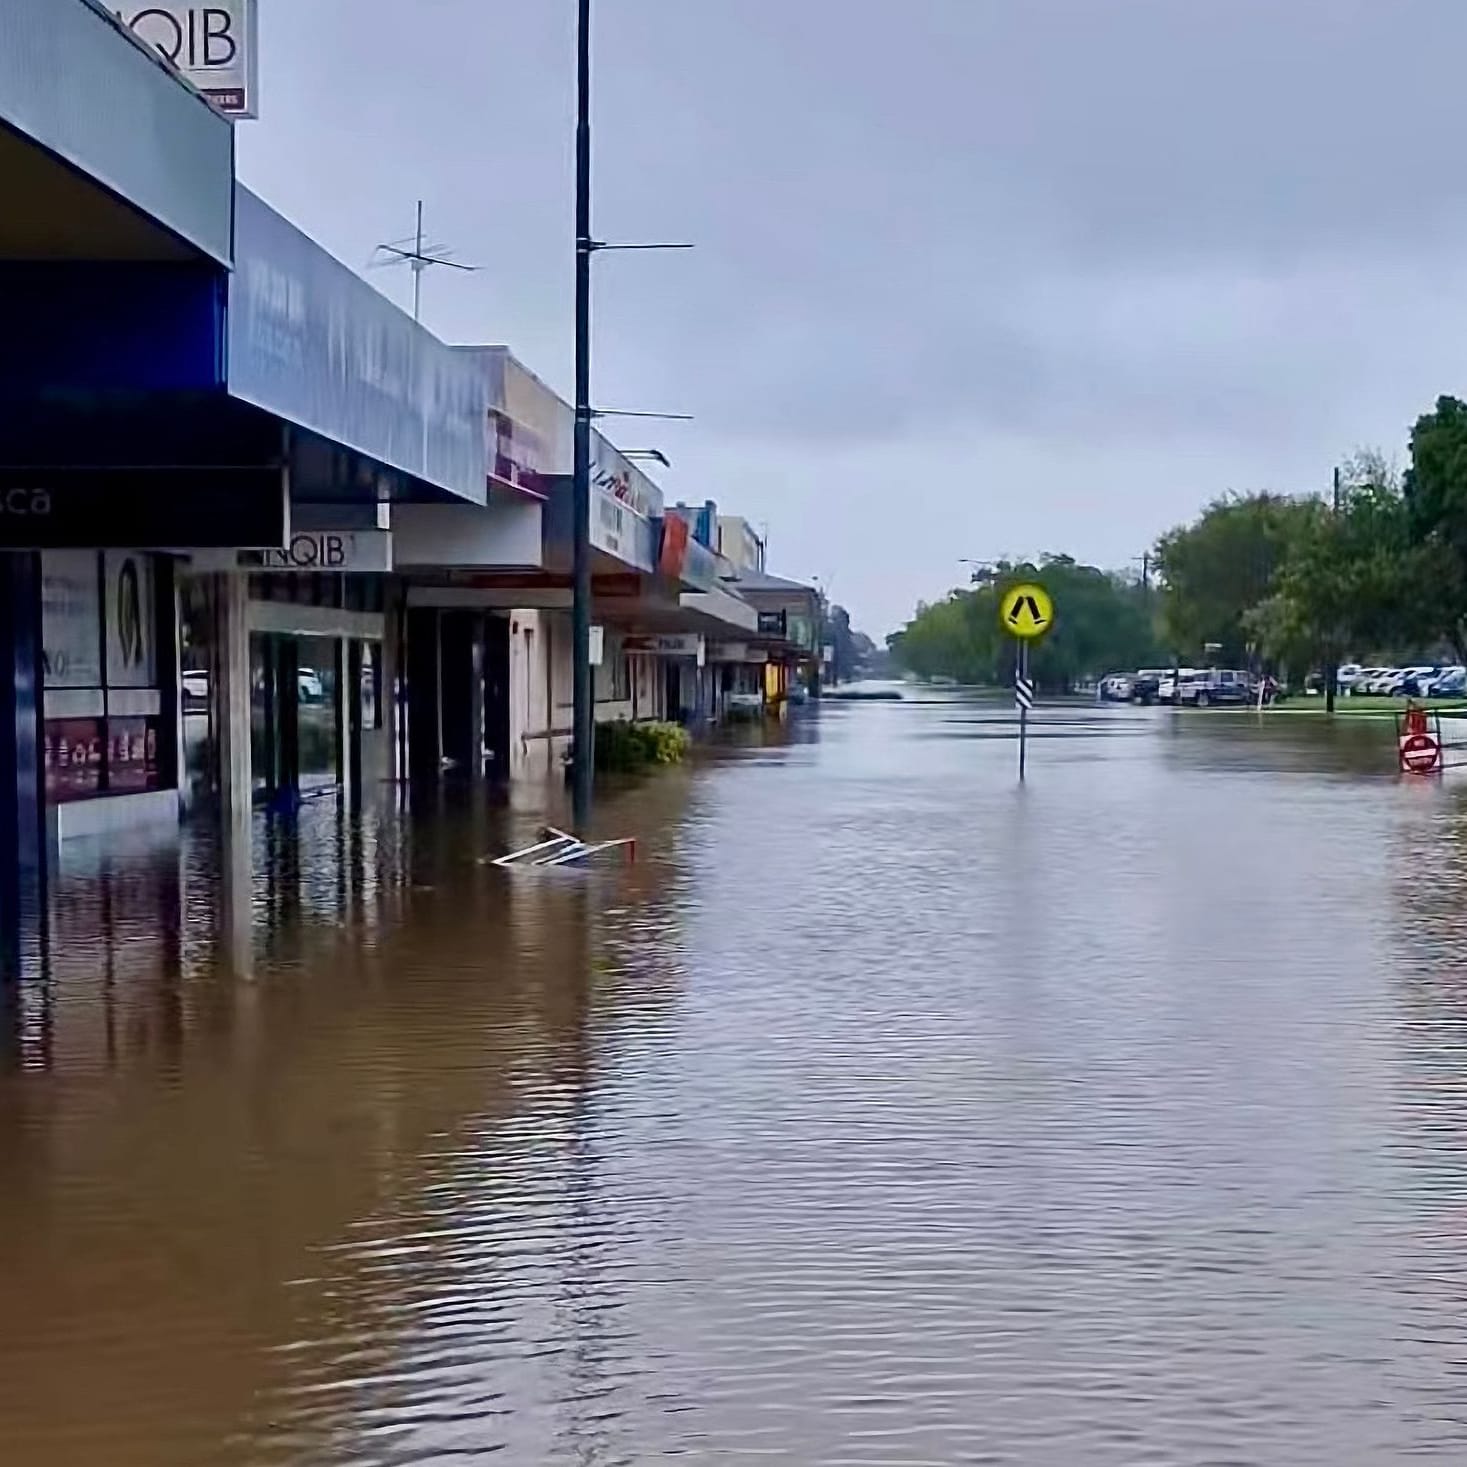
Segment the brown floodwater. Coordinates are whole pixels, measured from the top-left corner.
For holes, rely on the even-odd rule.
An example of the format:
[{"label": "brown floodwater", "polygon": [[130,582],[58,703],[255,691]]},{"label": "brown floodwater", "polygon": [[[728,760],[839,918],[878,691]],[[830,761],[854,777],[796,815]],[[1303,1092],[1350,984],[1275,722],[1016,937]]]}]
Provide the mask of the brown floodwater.
[{"label": "brown floodwater", "polygon": [[33,1467],[448,1463],[1085,1464],[1364,1464],[1467,1460],[1467,785],[1392,775],[1388,726],[1245,714],[1044,709],[1022,790],[1003,709],[958,699],[833,706],[638,785],[602,792],[600,828],[640,839],[636,865],[594,873],[507,873],[479,862],[533,829],[545,811],[445,795],[439,807],[345,819],[321,803],[245,842],[190,830],[181,844],[70,850],[57,893],[47,978],[0,995],[0,1461]]}]

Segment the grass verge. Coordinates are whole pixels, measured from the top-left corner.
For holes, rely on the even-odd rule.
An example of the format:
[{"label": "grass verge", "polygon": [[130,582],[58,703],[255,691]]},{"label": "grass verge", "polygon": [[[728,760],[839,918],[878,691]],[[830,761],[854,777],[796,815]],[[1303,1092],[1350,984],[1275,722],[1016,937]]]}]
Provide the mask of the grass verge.
[{"label": "grass verge", "polygon": [[[1396,697],[1362,695],[1336,699],[1336,717],[1393,717],[1404,712],[1408,700]],[[1293,697],[1267,711],[1284,714],[1325,716],[1326,710],[1325,699],[1321,697]],[[1459,698],[1427,698],[1423,705],[1430,710],[1467,712],[1467,701]]]}]

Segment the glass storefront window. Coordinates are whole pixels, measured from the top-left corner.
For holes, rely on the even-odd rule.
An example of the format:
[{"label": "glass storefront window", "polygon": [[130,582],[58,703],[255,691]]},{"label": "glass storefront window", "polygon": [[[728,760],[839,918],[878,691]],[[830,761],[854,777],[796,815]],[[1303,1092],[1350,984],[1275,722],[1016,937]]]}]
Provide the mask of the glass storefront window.
[{"label": "glass storefront window", "polygon": [[217,792],[218,770],[218,747],[212,691],[216,678],[218,651],[217,604],[212,584],[206,577],[185,577],[180,584],[180,663],[179,711],[182,724],[185,777],[188,802],[194,804]]},{"label": "glass storefront window", "polygon": [[339,751],[338,661],[342,644],[337,639],[302,636],[295,639],[298,647],[298,698],[300,785],[303,790],[340,783]]},{"label": "glass storefront window", "polygon": [[382,727],[381,680],[381,664],[380,647],[377,643],[367,640],[359,643],[361,660],[360,707],[360,726],[363,731],[376,731]]},{"label": "glass storefront window", "polygon": [[106,668],[108,685],[112,687],[152,687],[157,685],[152,570],[150,558],[137,553],[108,551],[104,553],[105,580]]},{"label": "glass storefront window", "polygon": [[47,689],[102,688],[102,615],[98,557],[95,551],[46,551],[42,553],[42,627],[44,684]]},{"label": "glass storefront window", "polygon": [[345,643],[340,638],[280,633],[251,634],[251,720],[253,780],[256,792],[269,796],[292,790],[309,793],[339,786],[343,781],[342,754],[347,741],[343,725],[347,692],[341,685]]},{"label": "glass storefront window", "polygon": [[155,558],[140,551],[42,551],[42,630],[45,713],[44,754],[46,797],[52,803],[157,789],[160,785],[159,720],[162,700],[156,651]]}]

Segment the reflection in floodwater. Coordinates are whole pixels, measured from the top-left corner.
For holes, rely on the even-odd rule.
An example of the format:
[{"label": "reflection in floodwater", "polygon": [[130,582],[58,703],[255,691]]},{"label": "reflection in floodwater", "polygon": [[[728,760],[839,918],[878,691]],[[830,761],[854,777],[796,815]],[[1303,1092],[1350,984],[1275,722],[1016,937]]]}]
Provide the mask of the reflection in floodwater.
[{"label": "reflection in floodwater", "polygon": [[15,1462],[108,1464],[697,1461],[1334,1464],[1463,1459],[1467,1423],[1467,793],[1389,774],[1389,728],[1231,715],[1045,710],[1024,790],[1017,789],[1005,710],[948,699],[833,707],[600,801],[600,833],[638,837],[638,863],[606,872],[506,873],[480,863],[531,832],[545,811],[447,795],[435,807],[342,819],[325,803],[241,832],[190,830],[182,844],[67,852],[44,982],[0,990],[1,1440]]}]

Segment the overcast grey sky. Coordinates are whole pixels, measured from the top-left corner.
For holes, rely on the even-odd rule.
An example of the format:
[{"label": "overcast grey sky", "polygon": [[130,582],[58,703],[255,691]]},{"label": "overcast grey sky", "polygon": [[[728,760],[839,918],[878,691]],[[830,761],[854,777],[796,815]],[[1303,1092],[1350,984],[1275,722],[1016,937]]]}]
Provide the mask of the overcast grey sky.
[{"label": "overcast grey sky", "polygon": [[[663,488],[769,524],[771,570],[826,580],[860,625],[879,636],[963,577],[956,559],[1061,550],[1116,568],[1224,489],[1321,487],[1336,458],[1365,443],[1401,454],[1410,421],[1440,392],[1467,389],[1467,168],[1462,165],[1467,4],[1449,0],[596,0],[595,232],[605,239],[694,239],[693,253],[602,256],[597,262],[594,393],[601,406],[693,412],[697,422],[623,429],[622,446],[661,445],[674,461]],[[260,0],[263,118],[239,129],[241,177],[349,263],[361,268],[377,241],[408,233],[421,194],[432,232],[483,271],[426,281],[424,322],[451,341],[503,341],[562,393],[571,387],[573,0]],[[382,275],[375,282],[405,301],[408,278]]]}]

